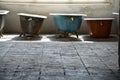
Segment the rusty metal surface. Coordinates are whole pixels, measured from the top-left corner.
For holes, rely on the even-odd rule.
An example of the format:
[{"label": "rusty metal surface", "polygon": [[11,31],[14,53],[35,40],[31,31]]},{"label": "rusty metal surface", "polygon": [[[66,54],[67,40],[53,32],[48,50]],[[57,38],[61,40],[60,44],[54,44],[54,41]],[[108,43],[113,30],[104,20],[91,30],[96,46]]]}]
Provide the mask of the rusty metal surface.
[{"label": "rusty metal surface", "polygon": [[105,38],[109,37],[111,30],[112,20],[87,20],[88,24],[90,28],[90,34],[92,37],[99,38]]}]

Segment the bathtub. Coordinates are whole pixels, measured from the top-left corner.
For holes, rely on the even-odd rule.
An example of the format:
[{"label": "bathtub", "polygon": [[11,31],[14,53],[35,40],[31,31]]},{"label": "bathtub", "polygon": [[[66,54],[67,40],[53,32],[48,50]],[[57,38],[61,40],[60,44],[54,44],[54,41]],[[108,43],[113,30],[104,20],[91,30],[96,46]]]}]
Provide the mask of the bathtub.
[{"label": "bathtub", "polygon": [[4,27],[5,23],[5,17],[7,13],[8,15],[9,11],[5,10],[0,10],[0,37],[2,37],[3,36],[2,31]]},{"label": "bathtub", "polygon": [[32,14],[24,13],[18,13],[19,17],[20,15],[20,19],[22,34],[21,32],[20,37],[31,37],[38,36],[44,20],[45,19],[48,17],[41,15]]},{"label": "bathtub", "polygon": [[83,19],[87,21],[87,24],[88,22],[90,36],[97,38],[105,38],[109,37],[111,30],[112,22],[114,18],[85,18]]},{"label": "bathtub", "polygon": [[118,33],[118,39],[119,37],[118,44],[118,54],[119,58],[118,56],[119,69],[120,69],[120,33],[119,20],[119,13],[113,12],[113,13],[116,17],[117,23],[118,27],[117,25]]},{"label": "bathtub", "polygon": [[53,16],[57,31],[58,32],[62,31],[63,32],[66,34],[73,33],[75,33],[78,39],[78,31],[80,28],[82,21],[82,17],[87,15],[85,14],[71,14],[57,13],[51,13],[49,14]]}]

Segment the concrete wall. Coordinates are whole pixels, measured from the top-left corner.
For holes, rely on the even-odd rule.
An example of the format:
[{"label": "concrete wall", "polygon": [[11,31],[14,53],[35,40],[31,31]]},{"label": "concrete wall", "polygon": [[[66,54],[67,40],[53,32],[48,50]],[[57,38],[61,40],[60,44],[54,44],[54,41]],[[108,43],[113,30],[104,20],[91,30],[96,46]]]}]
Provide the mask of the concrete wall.
[{"label": "concrete wall", "polygon": [[[87,17],[115,17],[112,14],[113,11],[118,11],[119,5],[118,7],[119,3],[119,0],[112,0],[112,3],[98,4],[48,4],[32,3],[12,3],[4,2],[0,2],[0,9],[5,9],[10,11],[10,12],[6,17],[6,24],[4,30],[5,33],[19,33],[21,32],[20,25],[19,16],[17,16],[17,13],[22,12],[37,14],[45,15],[49,17],[44,21],[43,26],[40,33],[47,33],[45,34],[51,33],[55,33],[56,30],[55,27],[53,19],[53,17],[48,14],[54,12],[73,13],[84,13],[88,15]],[[79,33],[88,33],[88,29],[87,25],[85,21],[84,20],[79,31]],[[115,21],[113,21],[112,32],[110,33],[116,33],[116,25]]]}]

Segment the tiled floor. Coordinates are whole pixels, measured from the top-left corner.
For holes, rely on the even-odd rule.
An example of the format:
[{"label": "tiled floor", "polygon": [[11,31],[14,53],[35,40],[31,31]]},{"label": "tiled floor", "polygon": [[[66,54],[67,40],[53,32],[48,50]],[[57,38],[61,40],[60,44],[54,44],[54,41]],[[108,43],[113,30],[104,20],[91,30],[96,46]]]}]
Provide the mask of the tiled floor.
[{"label": "tiled floor", "polygon": [[22,39],[24,38],[19,38],[18,35],[3,35],[5,36],[0,39],[0,80],[120,80],[120,73],[116,70],[118,70],[117,59],[117,52],[118,54],[117,47],[118,44],[115,37],[111,37],[107,39],[97,39],[91,38],[88,36],[79,36],[79,39],[74,38],[74,36],[71,38],[63,38],[59,39],[52,35],[44,35],[38,38],[26,38],[26,40]]}]

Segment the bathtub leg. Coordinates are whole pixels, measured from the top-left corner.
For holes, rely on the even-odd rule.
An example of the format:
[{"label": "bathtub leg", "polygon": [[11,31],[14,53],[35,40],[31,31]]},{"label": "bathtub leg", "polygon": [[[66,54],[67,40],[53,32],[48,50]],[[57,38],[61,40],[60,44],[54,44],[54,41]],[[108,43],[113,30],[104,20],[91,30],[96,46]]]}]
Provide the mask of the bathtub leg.
[{"label": "bathtub leg", "polygon": [[22,33],[18,36],[21,37],[26,37],[26,34],[24,33]]},{"label": "bathtub leg", "polygon": [[58,29],[56,29],[56,37],[59,38],[60,32],[60,30]]},{"label": "bathtub leg", "polygon": [[67,32],[59,31],[59,34],[58,32],[57,37],[62,38],[64,38],[69,37],[69,33]]},{"label": "bathtub leg", "polygon": [[64,38],[68,37],[67,36],[67,32],[61,32],[59,35],[59,37]]},{"label": "bathtub leg", "polygon": [[78,39],[78,33],[76,31],[75,33]]},{"label": "bathtub leg", "polygon": [[69,33],[67,32],[65,32],[64,35],[65,37],[69,37]]},{"label": "bathtub leg", "polygon": [[3,37],[2,31],[0,31],[0,37]]},{"label": "bathtub leg", "polygon": [[23,33],[22,33],[18,36],[21,37],[22,37]]},{"label": "bathtub leg", "polygon": [[59,38],[61,37],[61,32],[58,28],[56,31],[56,37]]}]

